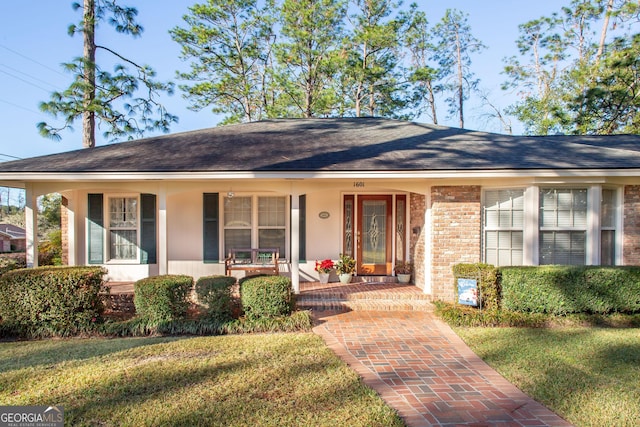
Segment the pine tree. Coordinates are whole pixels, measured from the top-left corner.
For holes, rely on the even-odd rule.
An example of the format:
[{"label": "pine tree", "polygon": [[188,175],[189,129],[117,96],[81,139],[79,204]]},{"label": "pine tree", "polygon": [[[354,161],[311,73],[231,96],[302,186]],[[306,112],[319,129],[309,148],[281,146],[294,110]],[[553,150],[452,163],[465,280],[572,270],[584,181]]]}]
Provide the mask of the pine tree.
[{"label": "pine tree", "polygon": [[[71,25],[68,30],[70,36],[82,32],[84,49],[83,56],[65,64],[65,69],[72,73],[75,77],[69,88],[61,92],[54,92],[51,96],[51,100],[40,104],[41,110],[57,118],[61,115],[64,120],[63,126],[56,127],[43,122],[38,124],[39,131],[44,136],[59,140],[61,131],[71,127],[78,118],[82,117],[83,141],[83,148],[95,147],[96,141],[96,119],[106,127],[105,137],[114,141],[123,137],[142,136],[145,131],[156,130],[168,131],[171,123],[176,122],[177,117],[168,113],[158,98],[162,92],[173,93],[173,84],[154,81],[155,71],[147,65],[140,65],[105,46],[96,44],[96,29],[101,21],[107,20],[119,33],[139,37],[144,29],[135,21],[138,11],[134,8],[118,5],[117,0],[84,0],[83,4],[73,3],[74,10],[82,9],[83,19],[79,25]],[[97,51],[107,52],[122,62],[115,65],[113,74],[100,68],[96,60]],[[145,96],[136,96],[139,88],[145,91]],[[133,67],[134,73],[130,73],[127,67]]]}]

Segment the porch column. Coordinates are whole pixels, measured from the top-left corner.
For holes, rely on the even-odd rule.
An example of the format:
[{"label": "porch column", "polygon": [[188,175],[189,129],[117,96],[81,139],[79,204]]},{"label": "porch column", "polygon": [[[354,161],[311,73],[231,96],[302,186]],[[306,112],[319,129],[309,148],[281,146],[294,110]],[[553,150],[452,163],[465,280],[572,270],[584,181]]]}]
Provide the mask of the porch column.
[{"label": "porch column", "polygon": [[432,295],[432,265],[433,261],[432,256],[432,242],[433,236],[432,229],[433,231],[432,216],[432,209],[431,186],[428,184],[425,194],[425,209],[424,226],[422,231],[424,238],[424,263],[423,267],[424,281],[424,286],[423,293]]},{"label": "porch column", "polygon": [[25,186],[25,220],[26,242],[26,263],[29,268],[38,266],[38,248],[37,225],[37,198],[32,183],[27,183]]},{"label": "porch column", "polygon": [[76,253],[77,245],[77,228],[75,211],[77,206],[77,191],[75,190],[70,192],[68,198],[66,198],[66,204],[65,208],[67,219],[67,265],[72,266],[77,265],[77,257]]},{"label": "porch column", "polygon": [[299,232],[300,212],[299,195],[297,191],[292,191],[291,198],[291,273],[292,287],[295,294],[299,294],[300,292],[299,256],[300,247],[299,246]]},{"label": "porch column", "polygon": [[158,193],[158,267],[159,269],[158,274],[163,275],[168,274],[168,265],[167,220],[167,195],[166,184],[161,184]]}]

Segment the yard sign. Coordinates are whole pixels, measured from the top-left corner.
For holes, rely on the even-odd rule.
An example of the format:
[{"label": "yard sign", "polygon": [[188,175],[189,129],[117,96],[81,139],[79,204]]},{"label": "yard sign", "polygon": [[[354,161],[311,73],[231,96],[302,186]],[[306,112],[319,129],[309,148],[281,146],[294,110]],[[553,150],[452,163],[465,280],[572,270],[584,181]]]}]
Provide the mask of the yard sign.
[{"label": "yard sign", "polygon": [[459,304],[474,306],[478,307],[478,296],[477,279],[472,279],[458,278],[458,300]]}]

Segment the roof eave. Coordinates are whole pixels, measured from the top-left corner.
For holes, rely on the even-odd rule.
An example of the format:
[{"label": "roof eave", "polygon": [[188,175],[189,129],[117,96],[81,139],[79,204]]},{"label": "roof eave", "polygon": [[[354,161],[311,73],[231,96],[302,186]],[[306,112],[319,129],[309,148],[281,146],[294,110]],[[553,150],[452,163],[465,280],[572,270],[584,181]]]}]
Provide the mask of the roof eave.
[{"label": "roof eave", "polygon": [[148,172],[50,172],[0,173],[0,186],[20,187],[29,182],[76,181],[146,181],[150,180],[159,181],[216,180],[249,179],[406,179],[447,179],[451,178],[462,179],[494,178],[581,177],[640,177],[640,168],[617,169],[577,169],[488,169],[412,170],[358,171],[204,171]]}]

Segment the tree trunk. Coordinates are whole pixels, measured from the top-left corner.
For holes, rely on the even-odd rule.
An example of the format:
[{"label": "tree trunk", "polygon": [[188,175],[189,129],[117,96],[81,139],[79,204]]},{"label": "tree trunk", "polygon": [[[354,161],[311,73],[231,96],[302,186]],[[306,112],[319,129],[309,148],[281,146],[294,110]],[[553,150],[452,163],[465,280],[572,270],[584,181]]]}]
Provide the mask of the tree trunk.
[{"label": "tree trunk", "polygon": [[82,138],[83,148],[90,148],[95,147],[95,114],[92,110],[91,106],[95,98],[96,72],[95,65],[95,54],[96,50],[95,41],[95,0],[84,0],[83,33],[84,41],[84,77],[86,86],[84,89],[83,103],[84,111],[82,117]]},{"label": "tree trunk", "polygon": [[431,107],[433,124],[437,125],[438,123],[436,112],[436,106],[434,93],[433,86],[431,81],[430,79],[427,83],[428,92],[429,96],[428,101]]},{"label": "tree trunk", "polygon": [[456,29],[456,40],[457,58],[458,80],[458,93],[459,115],[459,125],[461,129],[464,128],[464,119],[463,110],[464,96],[463,85],[464,81],[463,70],[462,58],[460,37],[459,33],[459,29]]},{"label": "tree trunk", "polygon": [[598,64],[601,56],[602,56],[604,49],[608,27],[611,13],[613,9],[613,4],[614,0],[608,0],[603,23],[600,40],[597,52],[595,56],[595,63]]}]

